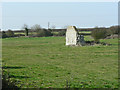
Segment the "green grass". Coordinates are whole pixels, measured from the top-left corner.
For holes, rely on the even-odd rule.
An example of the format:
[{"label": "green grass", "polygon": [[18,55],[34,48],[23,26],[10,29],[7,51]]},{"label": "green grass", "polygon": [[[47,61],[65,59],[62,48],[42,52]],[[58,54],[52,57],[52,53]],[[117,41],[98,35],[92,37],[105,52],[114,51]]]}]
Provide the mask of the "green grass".
[{"label": "green grass", "polygon": [[23,32],[16,32],[13,34],[26,34]]},{"label": "green grass", "polygon": [[[15,34],[21,34],[25,35],[25,32],[16,32],[13,34],[17,35]],[[31,34],[36,34],[36,32],[29,32],[28,34],[30,35]]]},{"label": "green grass", "polygon": [[79,33],[91,33],[91,31],[79,31]]},{"label": "green grass", "polygon": [[54,34],[58,34],[60,32],[51,32]]},{"label": "green grass", "polygon": [[[11,80],[15,80],[20,81],[17,85],[18,86],[25,87],[29,87],[48,88],[50,87],[55,88],[73,87],[76,88],[117,88],[118,86],[118,40],[116,39],[108,39],[102,40],[100,41],[110,43],[113,45],[109,46],[91,46],[75,47],[65,46],[65,37],[50,37],[28,38],[22,37],[20,38],[8,38],[1,40],[3,41],[2,54],[3,67],[5,67],[5,71],[9,72]],[[93,40],[88,36],[86,36],[85,40]]]}]

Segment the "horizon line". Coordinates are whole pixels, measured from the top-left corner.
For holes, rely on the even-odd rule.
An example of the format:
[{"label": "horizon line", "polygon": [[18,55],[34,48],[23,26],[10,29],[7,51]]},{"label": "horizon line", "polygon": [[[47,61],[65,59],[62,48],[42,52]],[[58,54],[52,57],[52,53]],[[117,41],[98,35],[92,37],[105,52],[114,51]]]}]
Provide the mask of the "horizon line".
[{"label": "horizon line", "polygon": [[1,2],[119,2],[119,0],[1,0]]},{"label": "horizon line", "polygon": [[[94,27],[103,28],[101,27],[108,28],[114,26],[119,26],[117,25],[113,25],[109,26],[100,26],[88,27],[77,27],[75,28],[83,29],[96,28]],[[10,28],[8,29],[0,29],[0,31],[4,31],[11,30],[15,31],[16,30],[25,30],[21,28],[22,29],[18,28],[20,29],[15,28],[11,29]],[[62,28],[59,27],[57,28],[54,29],[64,29],[66,28]],[[43,29],[49,29],[45,27],[44,27],[40,28]],[[52,28],[48,28],[50,29],[52,29]],[[72,26],[71,24],[70,26]],[[73,26],[74,26],[74,25],[73,24]]]}]

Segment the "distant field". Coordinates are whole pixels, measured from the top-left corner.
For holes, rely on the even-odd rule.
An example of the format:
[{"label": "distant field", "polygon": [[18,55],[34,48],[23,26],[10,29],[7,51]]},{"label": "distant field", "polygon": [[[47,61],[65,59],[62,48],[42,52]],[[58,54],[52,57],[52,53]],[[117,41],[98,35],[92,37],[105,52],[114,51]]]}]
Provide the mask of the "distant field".
[{"label": "distant field", "polygon": [[[104,42],[110,43],[113,45],[109,46],[91,46],[75,47],[65,46],[65,37],[50,37],[28,38],[22,37],[20,38],[7,38],[2,40],[2,46],[3,44],[2,51],[2,56],[3,66],[5,71],[9,72],[11,80],[15,80],[20,81],[17,85],[19,87],[29,87],[48,88],[50,87],[55,88],[73,87],[76,88],[118,88],[118,40],[116,39],[110,39],[100,40]],[[92,40],[88,35],[86,38],[85,36],[85,40]]]},{"label": "distant field", "polygon": [[[13,34],[24,34],[25,36],[25,33],[23,32],[16,32]],[[36,34],[36,32],[29,32],[29,34]]]},{"label": "distant field", "polygon": [[[88,33],[88,34],[92,32],[90,31],[81,31],[78,33]],[[24,34],[25,36],[25,33],[21,32],[16,32],[13,34]],[[36,32],[29,32],[29,34],[36,34]],[[51,32],[54,34],[58,34],[58,32]]]},{"label": "distant field", "polygon": [[81,31],[78,33],[91,33],[91,31]]}]

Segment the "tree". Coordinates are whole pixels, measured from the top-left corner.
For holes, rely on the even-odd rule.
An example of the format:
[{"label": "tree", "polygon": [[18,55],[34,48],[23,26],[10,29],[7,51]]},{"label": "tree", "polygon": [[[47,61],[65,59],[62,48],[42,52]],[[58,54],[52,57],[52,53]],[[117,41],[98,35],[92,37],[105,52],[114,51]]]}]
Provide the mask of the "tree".
[{"label": "tree", "polygon": [[28,25],[26,24],[24,24],[23,29],[25,29],[25,34],[27,37],[29,32]]},{"label": "tree", "polygon": [[32,32],[33,31],[37,31],[36,32],[42,29],[40,25],[36,24],[35,25],[31,27]]},{"label": "tree", "polygon": [[37,36],[40,37],[52,36],[52,35],[51,31],[44,29],[42,29],[37,32]]},{"label": "tree", "polygon": [[2,38],[6,38],[7,36],[5,31],[2,31]]},{"label": "tree", "polygon": [[32,26],[31,29],[32,32],[36,32],[37,34],[37,36],[42,29],[40,25],[36,24]]}]

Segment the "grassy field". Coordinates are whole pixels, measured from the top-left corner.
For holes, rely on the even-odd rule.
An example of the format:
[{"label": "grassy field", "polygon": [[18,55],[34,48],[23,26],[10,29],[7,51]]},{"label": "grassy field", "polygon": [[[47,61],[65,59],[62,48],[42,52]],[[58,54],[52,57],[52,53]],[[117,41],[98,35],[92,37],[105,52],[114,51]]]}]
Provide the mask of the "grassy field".
[{"label": "grassy field", "polygon": [[[86,35],[86,33],[90,34],[92,32],[90,31],[81,31],[78,33],[85,33]],[[25,36],[25,33],[21,32],[17,32],[13,34],[24,34]],[[36,32],[29,32],[29,34],[36,34]],[[60,32],[51,32],[54,34],[58,34]]]},{"label": "grassy field", "polygon": [[[16,84],[19,87],[28,87],[47,88],[51,88],[49,87],[56,88],[72,87],[77,88],[117,88],[118,86],[118,39],[108,39],[102,40],[100,41],[109,43],[113,44],[110,46],[91,46],[75,47],[65,46],[65,37],[50,37],[28,38],[23,37],[19,38],[8,38],[1,40],[3,41],[2,46],[3,44],[2,51],[2,58],[3,66],[5,71],[9,72],[11,80],[16,80],[20,82]],[[85,36],[85,40],[92,40],[89,36]]]},{"label": "grassy field", "polygon": [[92,32],[90,31],[81,31],[78,33],[88,33],[88,34]]}]

